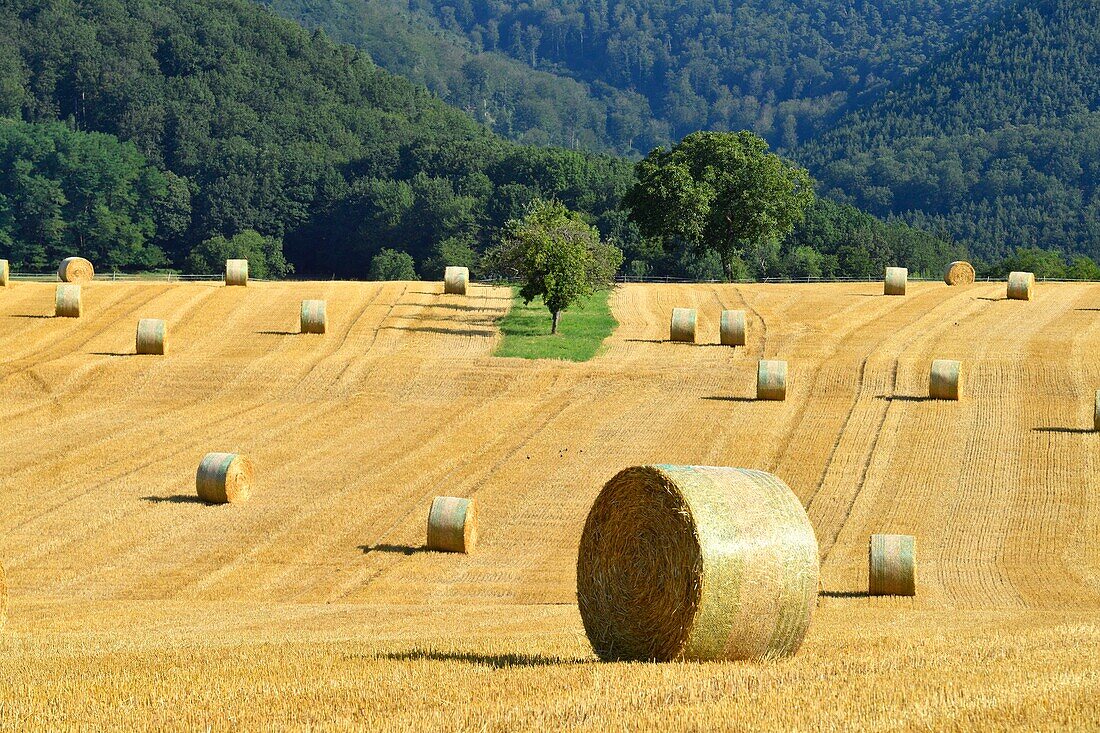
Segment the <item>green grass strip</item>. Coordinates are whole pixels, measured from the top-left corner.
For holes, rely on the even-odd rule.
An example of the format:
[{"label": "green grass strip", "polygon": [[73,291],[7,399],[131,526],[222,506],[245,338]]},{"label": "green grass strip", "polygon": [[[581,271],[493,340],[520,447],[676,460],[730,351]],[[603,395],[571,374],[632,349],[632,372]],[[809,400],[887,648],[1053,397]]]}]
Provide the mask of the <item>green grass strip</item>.
[{"label": "green grass strip", "polygon": [[613,331],[618,324],[611,312],[609,302],[610,291],[601,291],[577,303],[562,313],[557,334],[551,335],[552,317],[540,297],[525,305],[517,288],[513,288],[513,306],[500,323],[503,338],[494,355],[501,357],[513,357],[531,359],[554,359],[574,361],[587,361],[600,352],[602,343]]}]

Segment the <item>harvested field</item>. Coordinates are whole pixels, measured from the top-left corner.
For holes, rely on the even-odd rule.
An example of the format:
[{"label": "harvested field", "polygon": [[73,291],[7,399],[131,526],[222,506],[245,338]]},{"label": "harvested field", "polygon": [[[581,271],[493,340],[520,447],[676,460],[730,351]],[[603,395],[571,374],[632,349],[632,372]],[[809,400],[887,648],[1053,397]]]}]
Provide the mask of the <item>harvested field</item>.
[{"label": "harvested field", "polygon": [[[745,727],[764,730],[877,729],[1096,728],[1100,687],[1100,441],[1086,415],[1100,378],[1100,285],[1045,283],[1028,305],[1004,299],[1004,284],[909,283],[906,298],[881,298],[882,284],[625,286],[611,298],[620,325],[597,358],[581,363],[491,358],[511,291],[487,286],[444,299],[441,283],[136,284],[93,281],[84,285],[85,318],[52,319],[54,285],[23,282],[0,297],[0,373],[6,408],[0,443],[0,555],[9,591],[8,623],[0,636],[0,729],[43,730],[85,726],[159,728],[567,729]],[[575,602],[576,551],[588,509],[605,482],[624,467],[651,463],[735,466],[769,471],[789,485],[806,507],[821,549],[824,591],[801,651],[784,661],[650,664],[595,662]],[[916,597],[867,597],[867,541],[875,533],[914,535],[920,548],[920,581]],[[246,505],[207,506],[195,498],[195,466],[213,449],[243,453],[262,468],[262,487]],[[425,516],[441,488],[479,504],[479,545],[470,555],[423,552]],[[152,312],[172,323],[173,351],[161,359],[132,358],[135,320]],[[958,359],[966,364],[966,400],[951,403],[926,399],[932,358]],[[784,402],[755,402],[756,363],[763,357],[798,364]],[[327,300],[330,328],[325,339],[302,339],[285,306],[308,297]],[[668,344],[669,313],[676,305],[700,309],[698,345]],[[718,313],[746,310],[748,345],[720,347]]]}]

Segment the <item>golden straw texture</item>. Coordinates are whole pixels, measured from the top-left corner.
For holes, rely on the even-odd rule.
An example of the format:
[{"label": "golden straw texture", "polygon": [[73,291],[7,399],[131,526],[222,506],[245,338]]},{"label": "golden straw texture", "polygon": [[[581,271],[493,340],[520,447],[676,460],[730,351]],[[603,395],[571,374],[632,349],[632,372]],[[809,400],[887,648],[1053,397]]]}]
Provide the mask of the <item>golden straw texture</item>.
[{"label": "golden straw texture", "polygon": [[150,319],[144,318],[139,320],[136,335],[136,353],[146,355],[166,355],[168,348],[168,339],[166,321],[159,319]]},{"label": "golden straw texture", "polygon": [[0,287],[8,287],[9,283],[9,278],[10,268],[8,260],[4,259],[0,259]]},{"label": "golden straw texture", "polygon": [[6,625],[8,596],[6,582],[5,572],[2,563],[0,563],[0,631],[1,633]]},{"label": "golden straw texture", "polygon": [[868,591],[871,596],[886,595],[911,596],[915,595],[915,571],[916,545],[914,536],[875,534],[871,536],[869,547],[869,580]]},{"label": "golden straw texture", "polygon": [[226,261],[225,278],[225,285],[230,286],[247,286],[249,277],[248,259],[229,259]]},{"label": "golden straw texture", "polygon": [[974,268],[969,262],[963,261],[954,261],[945,270],[944,280],[947,285],[966,285],[975,282],[976,276]]},{"label": "golden straw texture", "polygon": [[603,660],[695,660],[776,658],[792,655],[801,644],[816,604],[819,574],[818,548],[813,529],[799,500],[778,477],[759,471],[732,468],[658,465],[627,468],[607,482],[591,508],[581,537],[577,565],[577,598],[584,627],[597,655]]},{"label": "golden straw texture", "polygon": [[720,341],[722,345],[735,346],[745,345],[747,332],[746,325],[746,313],[742,310],[723,310],[721,314],[720,329]]},{"label": "golden straw texture", "polygon": [[932,362],[929,383],[929,397],[933,399],[956,400],[961,399],[961,361],[938,359]]},{"label": "golden straw texture", "polygon": [[94,269],[92,263],[86,259],[79,257],[69,257],[62,261],[58,269],[58,277],[63,282],[79,283],[89,281],[94,278]]},{"label": "golden straw texture", "polygon": [[884,295],[905,295],[907,282],[907,268],[897,267],[885,267],[884,290]]},{"label": "golden straw texture", "polygon": [[1008,279],[1007,290],[1007,299],[1026,300],[1031,300],[1035,279],[1033,273],[1027,272],[1011,272]]},{"label": "golden straw texture", "polygon": [[478,536],[477,517],[477,507],[474,499],[438,496],[434,498],[429,514],[428,520],[426,545],[429,550],[462,553],[472,552],[476,545]]},{"label": "golden straw texture", "polygon": [[469,283],[469,269],[466,267],[450,266],[445,269],[444,288],[444,293],[449,294],[466,295]]},{"label": "golden straw texture", "polygon": [[237,454],[215,452],[206,454],[200,464],[196,474],[196,488],[199,498],[210,503],[240,503],[248,500],[251,493],[254,471],[253,465],[250,460]]},{"label": "golden straw texture", "polygon": [[63,283],[57,286],[55,297],[55,317],[61,317],[78,318],[82,316],[83,310],[81,284]]},{"label": "golden straw texture", "polygon": [[677,342],[681,342],[694,343],[696,339],[696,310],[688,308],[674,308],[672,314],[670,326],[670,341]]},{"label": "golden straw texture", "polygon": [[757,400],[768,400],[781,401],[785,400],[787,388],[787,362],[780,360],[760,360],[758,364],[757,395]]},{"label": "golden straw texture", "polygon": [[326,301],[322,300],[303,300],[301,304],[300,321],[300,332],[304,334],[325,334],[327,327],[327,314]]}]

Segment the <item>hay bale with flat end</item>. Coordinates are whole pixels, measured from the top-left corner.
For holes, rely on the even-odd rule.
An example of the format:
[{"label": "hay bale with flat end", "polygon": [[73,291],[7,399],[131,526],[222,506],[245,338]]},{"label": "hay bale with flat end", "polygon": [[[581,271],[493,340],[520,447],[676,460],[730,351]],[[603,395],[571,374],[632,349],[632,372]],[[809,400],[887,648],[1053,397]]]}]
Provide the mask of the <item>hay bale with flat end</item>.
[{"label": "hay bale with flat end", "polygon": [[166,355],[168,348],[168,339],[166,321],[159,319],[150,319],[144,318],[139,320],[136,335],[136,353],[144,355]]},{"label": "hay bale with flat end", "polygon": [[976,276],[974,268],[969,262],[963,261],[954,261],[948,265],[945,271],[944,280],[946,284],[951,286],[971,284],[975,282]]},{"label": "hay bale with flat end", "polygon": [[674,308],[672,314],[670,326],[670,341],[679,342],[694,343],[696,339],[696,324],[697,314],[695,309],[689,308]]},{"label": "hay bale with flat end", "polygon": [[326,300],[303,300],[301,304],[300,323],[300,332],[304,334],[325,334],[327,327]]},{"label": "hay bale with flat end", "polygon": [[721,314],[720,329],[720,339],[722,345],[735,346],[742,346],[746,344],[746,314],[744,310],[723,310]]},{"label": "hay bale with flat end", "polygon": [[907,268],[897,267],[886,267],[884,281],[884,295],[905,295],[907,282]]},{"label": "hay bale with flat end", "polygon": [[69,283],[58,284],[55,295],[55,317],[80,318],[83,310],[81,285]]},{"label": "hay bale with flat end", "polygon": [[933,361],[930,369],[929,392],[929,397],[933,399],[954,400],[959,400],[961,396],[961,362],[956,360],[937,359]]},{"label": "hay bale with flat end", "polygon": [[1027,272],[1011,272],[1008,279],[1007,288],[1007,299],[1026,300],[1031,300],[1035,279],[1033,273]]},{"label": "hay bale with flat end", "polygon": [[450,266],[445,269],[444,286],[444,294],[466,295],[469,283],[469,271],[468,267]]},{"label": "hay bale with flat end", "polygon": [[869,547],[869,582],[868,591],[871,596],[884,595],[915,596],[915,567],[916,545],[914,536],[876,534],[871,536]]},{"label": "hay bale with flat end", "polygon": [[0,259],[0,287],[8,287],[9,283],[10,266],[8,260]]},{"label": "hay bale with flat end", "polygon": [[199,498],[209,503],[240,503],[248,500],[251,493],[254,471],[252,462],[240,454],[213,452],[205,455],[200,464],[196,474],[196,488]]},{"label": "hay bale with flat end", "polygon": [[787,385],[787,362],[780,360],[760,360],[758,364],[757,400],[770,400],[781,401],[785,400]]},{"label": "hay bale with flat end", "polygon": [[819,554],[813,529],[798,498],[779,478],[761,471],[734,468],[658,465],[627,468],[608,481],[591,507],[582,535],[577,560],[577,599],[585,630],[597,655],[604,660],[697,660],[778,658],[794,654],[802,642],[816,604],[819,579]]},{"label": "hay bale with flat end", "polygon": [[58,271],[58,277],[62,282],[77,283],[89,281],[94,278],[94,268],[91,262],[86,259],[79,257],[70,257],[64,259],[60,264]]},{"label": "hay bale with flat end", "polygon": [[248,259],[229,259],[226,261],[225,276],[225,286],[247,286],[249,275]]},{"label": "hay bale with flat end", "polygon": [[427,550],[464,553],[472,552],[477,542],[477,511],[474,499],[438,496],[434,498],[429,514],[427,530]]}]

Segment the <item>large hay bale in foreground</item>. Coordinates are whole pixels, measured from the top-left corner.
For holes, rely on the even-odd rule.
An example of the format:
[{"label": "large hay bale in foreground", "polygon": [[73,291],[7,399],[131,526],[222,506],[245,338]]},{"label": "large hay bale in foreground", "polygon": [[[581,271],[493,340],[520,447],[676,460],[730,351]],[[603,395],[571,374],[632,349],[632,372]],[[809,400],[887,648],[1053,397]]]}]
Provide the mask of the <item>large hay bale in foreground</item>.
[{"label": "large hay bale in foreground", "polygon": [[94,278],[94,268],[91,262],[86,259],[79,257],[70,257],[64,259],[60,264],[58,270],[58,277],[62,282],[75,283],[79,283],[89,281]]},{"label": "large hay bale in foreground", "polygon": [[905,295],[907,283],[907,268],[897,267],[886,267],[884,281],[884,295]]},{"label": "large hay bale in foreground", "polygon": [[468,290],[469,280],[469,271],[468,267],[450,266],[445,269],[444,286],[444,294],[466,295]]},{"label": "large hay bale in foreground", "polygon": [[758,364],[757,400],[766,400],[781,401],[785,400],[787,385],[787,362],[780,360],[760,360]]},{"label": "large hay bale in foreground", "polygon": [[247,286],[249,277],[248,259],[229,259],[226,261],[225,276],[225,286]]},{"label": "large hay bale in foreground", "polygon": [[136,353],[143,355],[166,355],[168,348],[167,326],[165,320],[144,318],[139,320],[136,335]]},{"label": "large hay bale in foreground", "polygon": [[808,627],[817,596],[819,572],[818,547],[812,527],[799,500],[781,480],[765,472],[733,468],[659,465],[627,468],[608,481],[593,504],[583,530],[577,561],[577,600],[586,632],[598,657],[605,660],[695,660],[775,658],[791,655],[799,648]]},{"label": "large hay bale in foreground", "polygon": [[946,284],[951,286],[971,284],[975,282],[976,276],[974,268],[969,262],[963,261],[954,261],[948,265],[945,271],[944,280]]},{"label": "large hay bale in foreground", "polygon": [[7,287],[9,283],[10,266],[8,260],[4,259],[0,259],[0,287]]},{"label": "large hay bale in foreground", "polygon": [[251,492],[254,473],[254,467],[250,460],[238,454],[231,453],[213,452],[205,455],[200,464],[196,474],[196,488],[199,498],[210,503],[240,503],[248,500]]},{"label": "large hay bale in foreground", "polygon": [[956,360],[937,359],[932,362],[929,383],[929,397],[933,399],[954,400],[959,400],[961,396],[961,362]]},{"label": "large hay bale in foreground", "polygon": [[694,343],[696,339],[696,327],[697,313],[695,309],[689,308],[674,308],[672,314],[670,326],[670,341],[679,342]]},{"label": "large hay bale in foreground", "polygon": [[55,317],[80,318],[83,310],[81,285],[73,283],[62,283],[57,286],[55,297]]},{"label": "large hay bale in foreground", "polygon": [[1008,279],[1007,288],[1007,299],[1031,300],[1035,279],[1033,273],[1027,272],[1011,272]]},{"label": "large hay bale in foreground", "polygon": [[746,344],[747,329],[746,324],[746,314],[744,310],[723,310],[721,314],[720,329],[720,341],[722,345],[735,346],[742,346]]},{"label": "large hay bale in foreground", "polygon": [[427,530],[427,550],[464,553],[472,552],[477,542],[477,508],[474,499],[438,496],[434,498],[429,514]]},{"label": "large hay bale in foreground", "polygon": [[325,334],[327,327],[327,309],[325,300],[303,300],[301,304],[300,321],[300,332],[304,334]]},{"label": "large hay bale in foreground", "polygon": [[873,596],[884,595],[915,596],[915,569],[916,545],[914,536],[876,534],[871,536],[869,548],[869,580],[868,593]]}]

